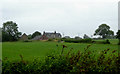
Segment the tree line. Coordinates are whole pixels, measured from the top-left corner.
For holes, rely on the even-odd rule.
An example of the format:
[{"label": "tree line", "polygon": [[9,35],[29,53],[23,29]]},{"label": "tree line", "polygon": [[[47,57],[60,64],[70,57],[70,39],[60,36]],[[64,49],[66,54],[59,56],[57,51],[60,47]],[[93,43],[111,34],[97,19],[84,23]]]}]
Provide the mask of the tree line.
[{"label": "tree line", "polygon": [[[2,39],[3,43],[5,41],[18,41],[22,34],[22,33],[18,31],[18,24],[14,23],[16,22],[10,21],[6,21],[8,22],[3,23],[3,25],[1,29],[0,30],[2,30]],[[94,35],[98,35],[102,37],[104,39],[111,37],[114,37],[114,33],[111,29],[110,31],[110,26],[109,26],[106,24],[101,24],[95,31]],[[37,31],[35,32],[31,35],[32,34],[28,35],[29,40],[30,39],[31,39],[38,35],[41,35],[41,33]],[[120,30],[117,30],[119,31],[115,34],[117,34],[115,37],[119,39],[120,42]]]},{"label": "tree line", "polygon": [[[22,34],[22,32],[19,32],[18,29],[18,24],[17,24],[12,21],[8,21],[4,23],[3,22],[3,27],[1,28],[2,34],[1,38],[2,36],[2,40],[3,42],[8,41],[18,41]],[[41,33],[37,31],[35,32],[31,35],[28,35],[28,38],[31,39],[38,35],[41,35]]]}]

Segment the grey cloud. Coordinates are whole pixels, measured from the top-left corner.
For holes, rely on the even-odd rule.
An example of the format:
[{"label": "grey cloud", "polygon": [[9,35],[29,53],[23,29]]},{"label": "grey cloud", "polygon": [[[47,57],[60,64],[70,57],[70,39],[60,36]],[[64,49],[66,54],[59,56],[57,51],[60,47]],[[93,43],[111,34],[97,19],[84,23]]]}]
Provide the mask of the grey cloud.
[{"label": "grey cloud", "polygon": [[[49,2],[37,3],[33,1],[33,3],[31,2],[18,2],[20,1],[13,3],[15,2],[5,5],[2,6],[2,20],[1,22],[4,22],[8,20],[12,20],[19,24],[19,30],[28,34],[32,33],[36,30],[43,31],[53,31],[55,30],[62,33],[63,33],[64,31],[65,35],[69,35],[73,37],[73,36],[78,35],[79,32],[81,36],[85,33],[89,35],[91,35],[93,34],[95,30],[100,24],[105,23],[109,25],[110,25],[112,30],[117,31],[117,10],[117,0],[114,2],[113,0],[109,0],[112,2],[108,2],[106,1],[101,3],[97,2],[93,2],[91,3],[87,2],[88,0],[86,1],[78,2],[72,1],[75,3],[63,2]],[[112,3],[113,2],[115,3]],[[0,23],[1,24],[3,23]]]}]

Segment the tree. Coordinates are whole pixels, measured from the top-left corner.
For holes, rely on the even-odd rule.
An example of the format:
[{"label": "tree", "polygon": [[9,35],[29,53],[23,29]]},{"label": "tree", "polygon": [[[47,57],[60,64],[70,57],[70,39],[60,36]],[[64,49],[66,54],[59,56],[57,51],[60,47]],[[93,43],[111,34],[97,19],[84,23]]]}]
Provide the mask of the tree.
[{"label": "tree", "polygon": [[83,39],[78,36],[75,36],[75,39]]},{"label": "tree", "polygon": [[12,21],[8,21],[5,23],[3,23],[2,34],[2,40],[5,41],[17,41],[19,38],[21,34],[22,33],[18,31],[18,29],[17,24]]},{"label": "tree", "polygon": [[32,35],[30,33],[28,36],[28,39],[32,39]]},{"label": "tree", "polygon": [[37,36],[41,35],[41,33],[37,31],[32,34],[32,38],[33,38]]},{"label": "tree", "polygon": [[103,37],[101,38],[106,38],[112,36],[114,36],[114,32],[112,30],[111,31],[109,26],[105,24],[101,24],[97,30],[96,28],[94,35],[99,35]]},{"label": "tree", "polygon": [[117,34],[116,37],[117,38],[119,39],[119,43],[118,43],[120,46],[120,30],[117,30],[119,31],[115,34]]}]

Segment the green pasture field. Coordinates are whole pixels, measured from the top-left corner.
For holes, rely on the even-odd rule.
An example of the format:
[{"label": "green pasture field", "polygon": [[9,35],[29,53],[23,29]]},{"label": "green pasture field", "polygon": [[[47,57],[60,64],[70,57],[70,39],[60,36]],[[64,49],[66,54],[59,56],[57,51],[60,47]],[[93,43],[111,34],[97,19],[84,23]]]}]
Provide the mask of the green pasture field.
[{"label": "green pasture field", "polygon": [[[106,55],[109,56],[110,56],[110,53],[111,55],[113,50],[117,50],[118,52],[118,49],[117,40],[110,40],[111,44],[98,44],[82,43],[66,43],[50,42],[35,41],[33,42],[3,42],[2,45],[2,59],[5,60],[16,61],[20,60],[20,55],[22,55],[24,60],[31,61],[33,61],[35,58],[44,59],[45,56],[53,53],[56,54],[57,54],[61,53],[62,47],[62,45],[66,45],[67,47],[68,48],[64,48],[64,53],[68,53],[66,52],[69,51],[71,49],[73,50],[70,52],[77,52],[78,50],[82,52],[85,48],[87,48],[88,45],[91,45],[89,49],[87,50],[94,51],[94,54],[96,54],[96,56],[100,54],[100,51],[104,50],[109,48],[110,50],[108,54]],[[115,54],[117,55],[118,53],[116,52]]]},{"label": "green pasture field", "polygon": [[[110,43],[113,44],[118,44],[118,39],[109,39]],[[101,40],[94,40],[97,41],[104,41],[104,39],[99,39]]]}]

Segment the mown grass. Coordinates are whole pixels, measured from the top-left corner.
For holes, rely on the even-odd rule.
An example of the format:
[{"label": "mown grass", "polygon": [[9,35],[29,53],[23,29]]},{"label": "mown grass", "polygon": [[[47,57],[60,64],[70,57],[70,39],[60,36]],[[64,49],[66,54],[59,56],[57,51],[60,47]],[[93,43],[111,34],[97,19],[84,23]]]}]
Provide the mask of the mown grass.
[{"label": "mown grass", "polygon": [[[40,41],[30,42],[3,42],[2,47],[2,54],[3,62],[5,58],[6,59],[12,61],[16,61],[20,60],[20,56],[19,55],[25,56],[24,57],[23,56],[24,60],[30,61],[34,61],[32,60],[36,58],[43,59],[44,59],[45,56],[54,52],[55,53],[57,54],[61,52],[62,48],[62,45],[66,45],[67,47],[66,49],[65,47],[64,53],[66,53],[71,49],[73,49],[72,53],[73,52],[77,52],[78,50],[83,51],[89,44],[90,46],[89,50],[93,51],[94,53],[95,55],[96,53],[96,58],[100,53],[100,51],[105,50],[109,48],[111,50],[107,53],[110,54],[106,56],[109,56],[113,53],[110,53],[114,50],[118,50],[118,45],[115,43],[117,43],[116,40],[110,40],[111,44],[99,44],[83,43],[66,43],[50,42],[44,42]],[[118,54],[116,51],[116,55]]]}]

